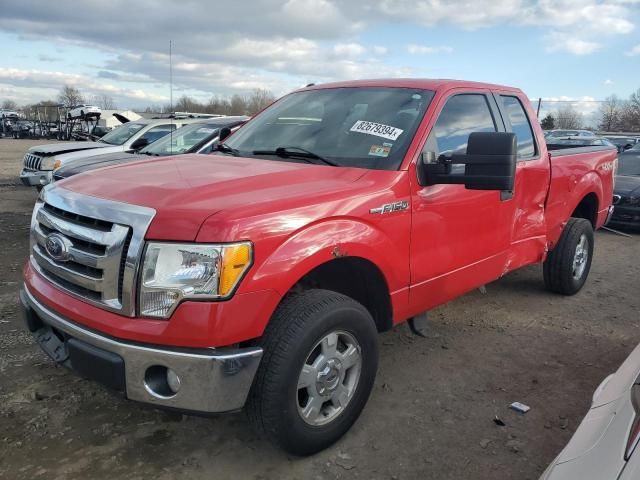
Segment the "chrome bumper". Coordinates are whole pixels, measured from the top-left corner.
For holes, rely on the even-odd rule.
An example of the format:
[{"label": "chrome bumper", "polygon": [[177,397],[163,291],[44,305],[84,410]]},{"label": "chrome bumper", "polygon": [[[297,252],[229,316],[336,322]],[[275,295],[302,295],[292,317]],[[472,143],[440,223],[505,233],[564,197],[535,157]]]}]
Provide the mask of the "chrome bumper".
[{"label": "chrome bumper", "polygon": [[22,183],[26,186],[42,187],[48,184],[52,181],[52,171],[40,171],[23,169],[20,173],[19,177]]},{"label": "chrome bumper", "polygon": [[[262,356],[262,348],[214,349],[204,349],[168,348],[128,343],[107,337],[82,327],[51,310],[36,299],[25,286],[20,295],[26,316],[34,313],[44,328],[50,327],[64,334],[66,344],[68,337],[121,357],[124,363],[125,393],[129,399],[157,406],[202,413],[228,412],[241,409],[244,405]],[[158,387],[156,375],[158,369],[171,369],[178,375],[180,387],[176,393]],[[54,359],[66,364],[63,357]],[[33,332],[37,338],[39,332]],[[74,368],[72,359],[70,366]]]}]

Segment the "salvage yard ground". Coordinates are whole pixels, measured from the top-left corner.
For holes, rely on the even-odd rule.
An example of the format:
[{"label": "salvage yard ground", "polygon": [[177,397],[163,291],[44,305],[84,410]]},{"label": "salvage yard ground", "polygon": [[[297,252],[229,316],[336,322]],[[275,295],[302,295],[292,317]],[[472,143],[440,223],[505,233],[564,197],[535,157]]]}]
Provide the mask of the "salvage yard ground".
[{"label": "salvage yard ground", "polygon": [[[640,340],[640,234],[630,238],[598,232],[593,267],[585,288],[573,298],[554,295],[544,291],[540,266],[517,271],[488,286],[486,295],[476,291],[431,312],[427,339],[412,336],[405,324],[381,336],[381,361],[375,389],[363,414],[352,430],[333,447],[310,458],[291,458],[256,436],[243,414],[201,418],[157,411],[126,400],[53,364],[42,354],[17,317],[21,270],[28,253],[28,228],[35,192],[16,183],[22,156],[29,147],[44,142],[0,139],[0,438],[0,479],[173,479],[339,479],[536,479],[569,439],[589,407],[592,392],[606,375],[613,372]],[[523,416],[507,408],[515,400],[531,406],[531,411]],[[507,424],[503,428],[493,423],[496,414]]]}]

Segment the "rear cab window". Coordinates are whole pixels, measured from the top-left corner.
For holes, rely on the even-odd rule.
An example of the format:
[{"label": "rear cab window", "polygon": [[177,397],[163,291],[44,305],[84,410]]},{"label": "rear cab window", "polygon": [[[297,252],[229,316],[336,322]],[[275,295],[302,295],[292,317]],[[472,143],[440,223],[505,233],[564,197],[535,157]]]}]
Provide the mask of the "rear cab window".
[{"label": "rear cab window", "polygon": [[533,130],[526,112],[519,98],[515,96],[507,95],[499,95],[502,104],[503,112],[505,121],[517,138],[517,143],[518,159],[523,160],[534,159],[537,155],[537,148],[534,137]]}]

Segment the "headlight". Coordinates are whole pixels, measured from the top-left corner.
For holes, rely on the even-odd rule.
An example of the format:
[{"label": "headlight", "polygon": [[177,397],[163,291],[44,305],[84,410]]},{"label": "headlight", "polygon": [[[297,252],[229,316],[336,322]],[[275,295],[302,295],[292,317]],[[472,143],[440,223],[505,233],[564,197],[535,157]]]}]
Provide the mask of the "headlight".
[{"label": "headlight", "polygon": [[252,247],[249,241],[223,245],[159,243],[151,242],[147,246],[143,265],[139,291],[139,308],[141,316],[168,318],[178,304],[184,299],[224,299],[231,295],[252,262]]},{"label": "headlight", "polygon": [[54,170],[60,167],[61,165],[61,161],[60,159],[56,159],[55,156],[51,156],[53,157],[47,157],[43,158],[41,165],[41,169],[44,170]]}]

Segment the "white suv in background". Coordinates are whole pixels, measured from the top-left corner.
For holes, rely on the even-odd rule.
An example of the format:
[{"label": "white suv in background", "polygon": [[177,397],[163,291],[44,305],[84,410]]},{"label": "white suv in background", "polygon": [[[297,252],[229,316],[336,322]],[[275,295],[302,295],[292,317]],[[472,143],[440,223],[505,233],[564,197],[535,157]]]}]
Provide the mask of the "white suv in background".
[{"label": "white suv in background", "polygon": [[30,148],[24,157],[23,168],[19,176],[24,185],[33,186],[39,189],[51,182],[53,171],[65,164],[79,158],[85,158],[100,154],[122,152],[134,152],[139,150],[185,124],[194,123],[199,119],[165,119],[147,120],[143,119],[126,123],[114,129],[95,142],[62,142],[37,146]]}]

